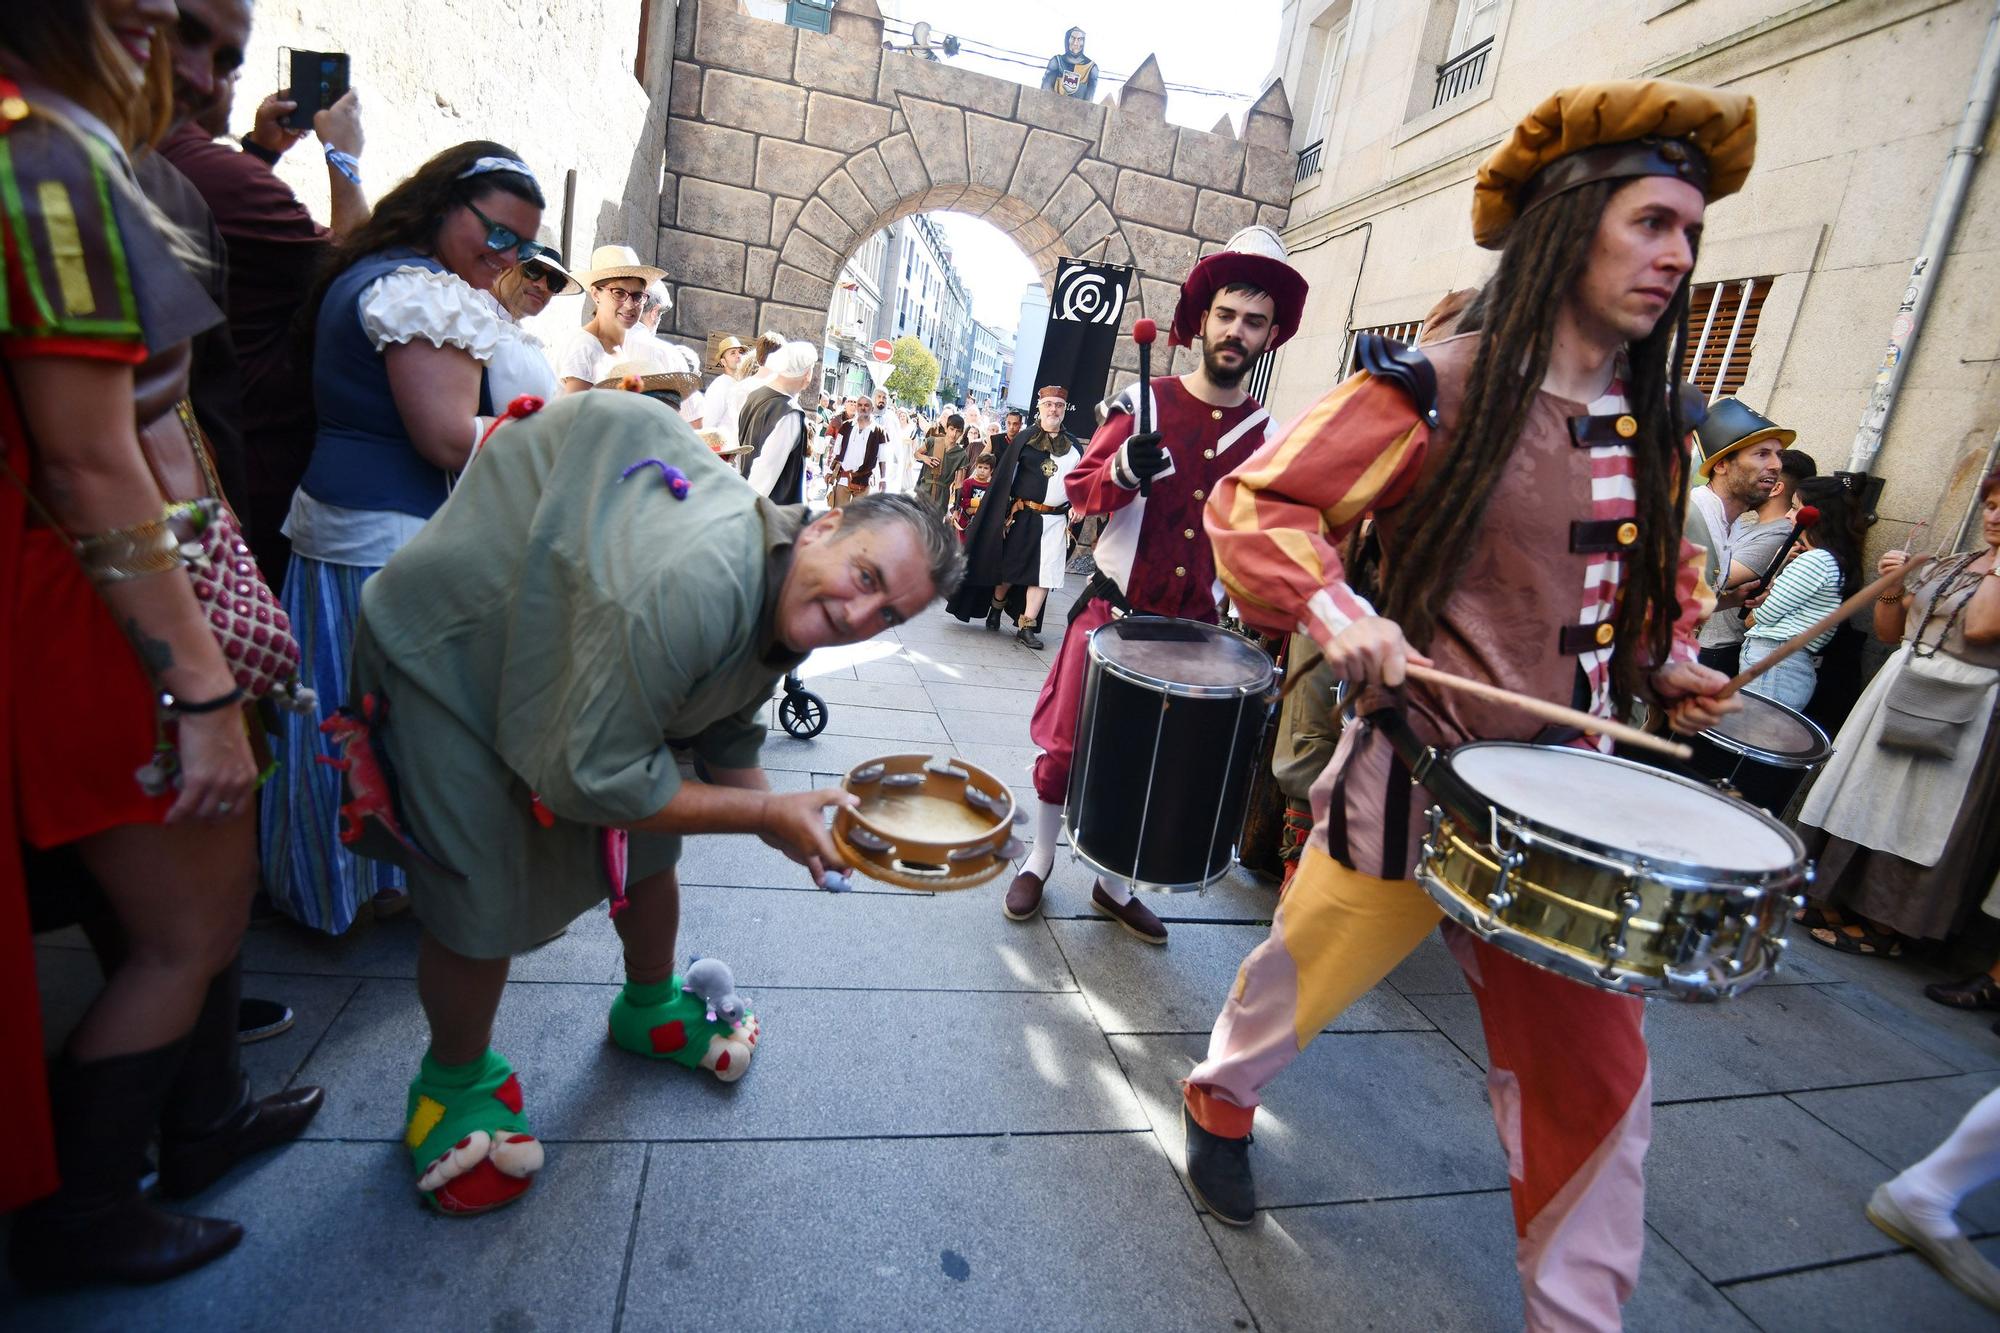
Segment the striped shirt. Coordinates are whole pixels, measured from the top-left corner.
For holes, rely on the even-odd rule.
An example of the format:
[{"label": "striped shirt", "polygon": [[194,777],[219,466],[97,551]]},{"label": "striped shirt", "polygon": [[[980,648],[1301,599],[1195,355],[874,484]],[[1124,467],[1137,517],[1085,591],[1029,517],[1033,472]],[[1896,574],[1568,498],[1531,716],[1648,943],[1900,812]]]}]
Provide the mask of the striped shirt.
[{"label": "striped shirt", "polygon": [[[1755,611],[1756,622],[1749,629],[1746,637],[1782,642],[1802,632],[1841,605],[1841,573],[1832,553],[1814,547],[1799,555],[1774,578],[1763,604]],[[1808,642],[1806,651],[1816,653],[1824,649],[1837,631],[1837,625]]]}]

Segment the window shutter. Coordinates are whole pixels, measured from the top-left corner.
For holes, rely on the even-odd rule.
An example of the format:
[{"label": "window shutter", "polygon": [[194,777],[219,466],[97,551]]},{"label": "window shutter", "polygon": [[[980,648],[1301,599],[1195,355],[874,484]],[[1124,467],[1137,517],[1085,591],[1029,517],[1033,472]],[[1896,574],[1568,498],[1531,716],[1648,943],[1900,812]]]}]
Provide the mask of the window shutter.
[{"label": "window shutter", "polygon": [[1685,368],[1686,377],[1711,401],[1740,391],[1747,379],[1763,304],[1774,279],[1763,277],[1700,285],[1691,290],[1688,326],[1690,345]]}]

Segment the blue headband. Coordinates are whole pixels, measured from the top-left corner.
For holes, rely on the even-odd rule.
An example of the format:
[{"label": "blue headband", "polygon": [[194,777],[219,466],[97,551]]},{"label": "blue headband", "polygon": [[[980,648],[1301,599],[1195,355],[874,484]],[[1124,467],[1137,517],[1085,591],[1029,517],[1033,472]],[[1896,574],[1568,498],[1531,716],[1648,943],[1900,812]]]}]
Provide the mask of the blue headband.
[{"label": "blue headband", "polygon": [[539,189],[539,183],[529,167],[517,159],[493,156],[479,157],[471,166],[457,174],[456,179],[461,180],[480,175],[496,172],[508,172],[523,176]]}]

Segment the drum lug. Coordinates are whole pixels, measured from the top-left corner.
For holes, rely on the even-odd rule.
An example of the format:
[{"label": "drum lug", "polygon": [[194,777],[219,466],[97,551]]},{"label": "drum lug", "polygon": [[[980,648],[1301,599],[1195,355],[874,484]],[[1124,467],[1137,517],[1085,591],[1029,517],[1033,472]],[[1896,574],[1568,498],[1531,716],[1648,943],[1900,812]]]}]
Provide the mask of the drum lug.
[{"label": "drum lug", "polygon": [[1642,904],[1641,896],[1628,889],[1619,899],[1620,913],[1613,937],[1602,949],[1608,961],[1598,974],[1607,981],[1615,981],[1617,977],[1616,965],[1627,955],[1626,938],[1632,918],[1636,915]]},{"label": "drum lug", "polygon": [[1525,863],[1526,855],[1518,851],[1507,851],[1498,857],[1499,872],[1492,891],[1484,899],[1489,912],[1481,928],[1488,934],[1498,928],[1500,915],[1513,905],[1516,896],[1507,888],[1512,875]]}]

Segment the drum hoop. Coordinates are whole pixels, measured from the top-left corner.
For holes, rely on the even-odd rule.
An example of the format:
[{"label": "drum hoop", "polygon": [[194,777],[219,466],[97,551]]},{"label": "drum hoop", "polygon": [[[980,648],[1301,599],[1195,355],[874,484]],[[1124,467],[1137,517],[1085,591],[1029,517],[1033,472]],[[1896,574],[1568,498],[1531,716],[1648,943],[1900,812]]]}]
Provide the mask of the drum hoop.
[{"label": "drum hoop", "polygon": [[1205,892],[1207,888],[1223,879],[1236,864],[1234,852],[1225,862],[1221,869],[1205,879],[1174,883],[1163,883],[1133,878],[1128,869],[1105,865],[1077,845],[1066,808],[1063,820],[1064,835],[1069,838],[1071,854],[1093,872],[1118,879],[1137,891],[1165,893]]},{"label": "drum hoop", "polygon": [[[1276,666],[1266,657],[1267,670],[1262,680],[1235,686],[1198,685],[1172,681],[1145,673],[1112,661],[1100,650],[1097,635],[1117,622],[1108,622],[1092,632],[1087,642],[1087,656],[1106,673],[1128,682],[1151,688],[1170,697],[1206,699],[1241,699],[1269,690],[1276,674]],[[1186,622],[1207,629],[1214,629],[1199,622]],[[1161,617],[1167,621],[1179,618]]]},{"label": "drum hoop", "polygon": [[1716,749],[1757,761],[1776,769],[1817,769],[1834,756],[1834,744],[1826,738],[1826,730],[1796,709],[1789,709],[1777,701],[1756,695],[1758,702],[1788,714],[1806,725],[1806,731],[1821,741],[1807,755],[1781,755],[1713,728],[1698,734],[1701,739]]},{"label": "drum hoop", "polygon": [[[1786,877],[1798,874],[1808,857],[1803,843],[1792,830],[1761,809],[1695,780],[1630,760],[1593,751],[1577,751],[1599,762],[1620,766],[1649,779],[1670,781],[1739,807],[1782,837],[1793,854],[1793,862],[1784,868],[1762,871],[1727,869],[1695,862],[1643,856],[1532,819],[1465,783],[1478,800],[1490,808],[1493,833],[1503,827],[1560,850],[1570,850],[1638,871],[1657,881],[1711,886],[1720,883],[1765,887],[1786,882]],[[1512,741],[1481,741],[1459,746],[1443,757],[1448,764],[1456,754],[1474,749],[1500,747],[1521,750],[1557,749]]]}]

